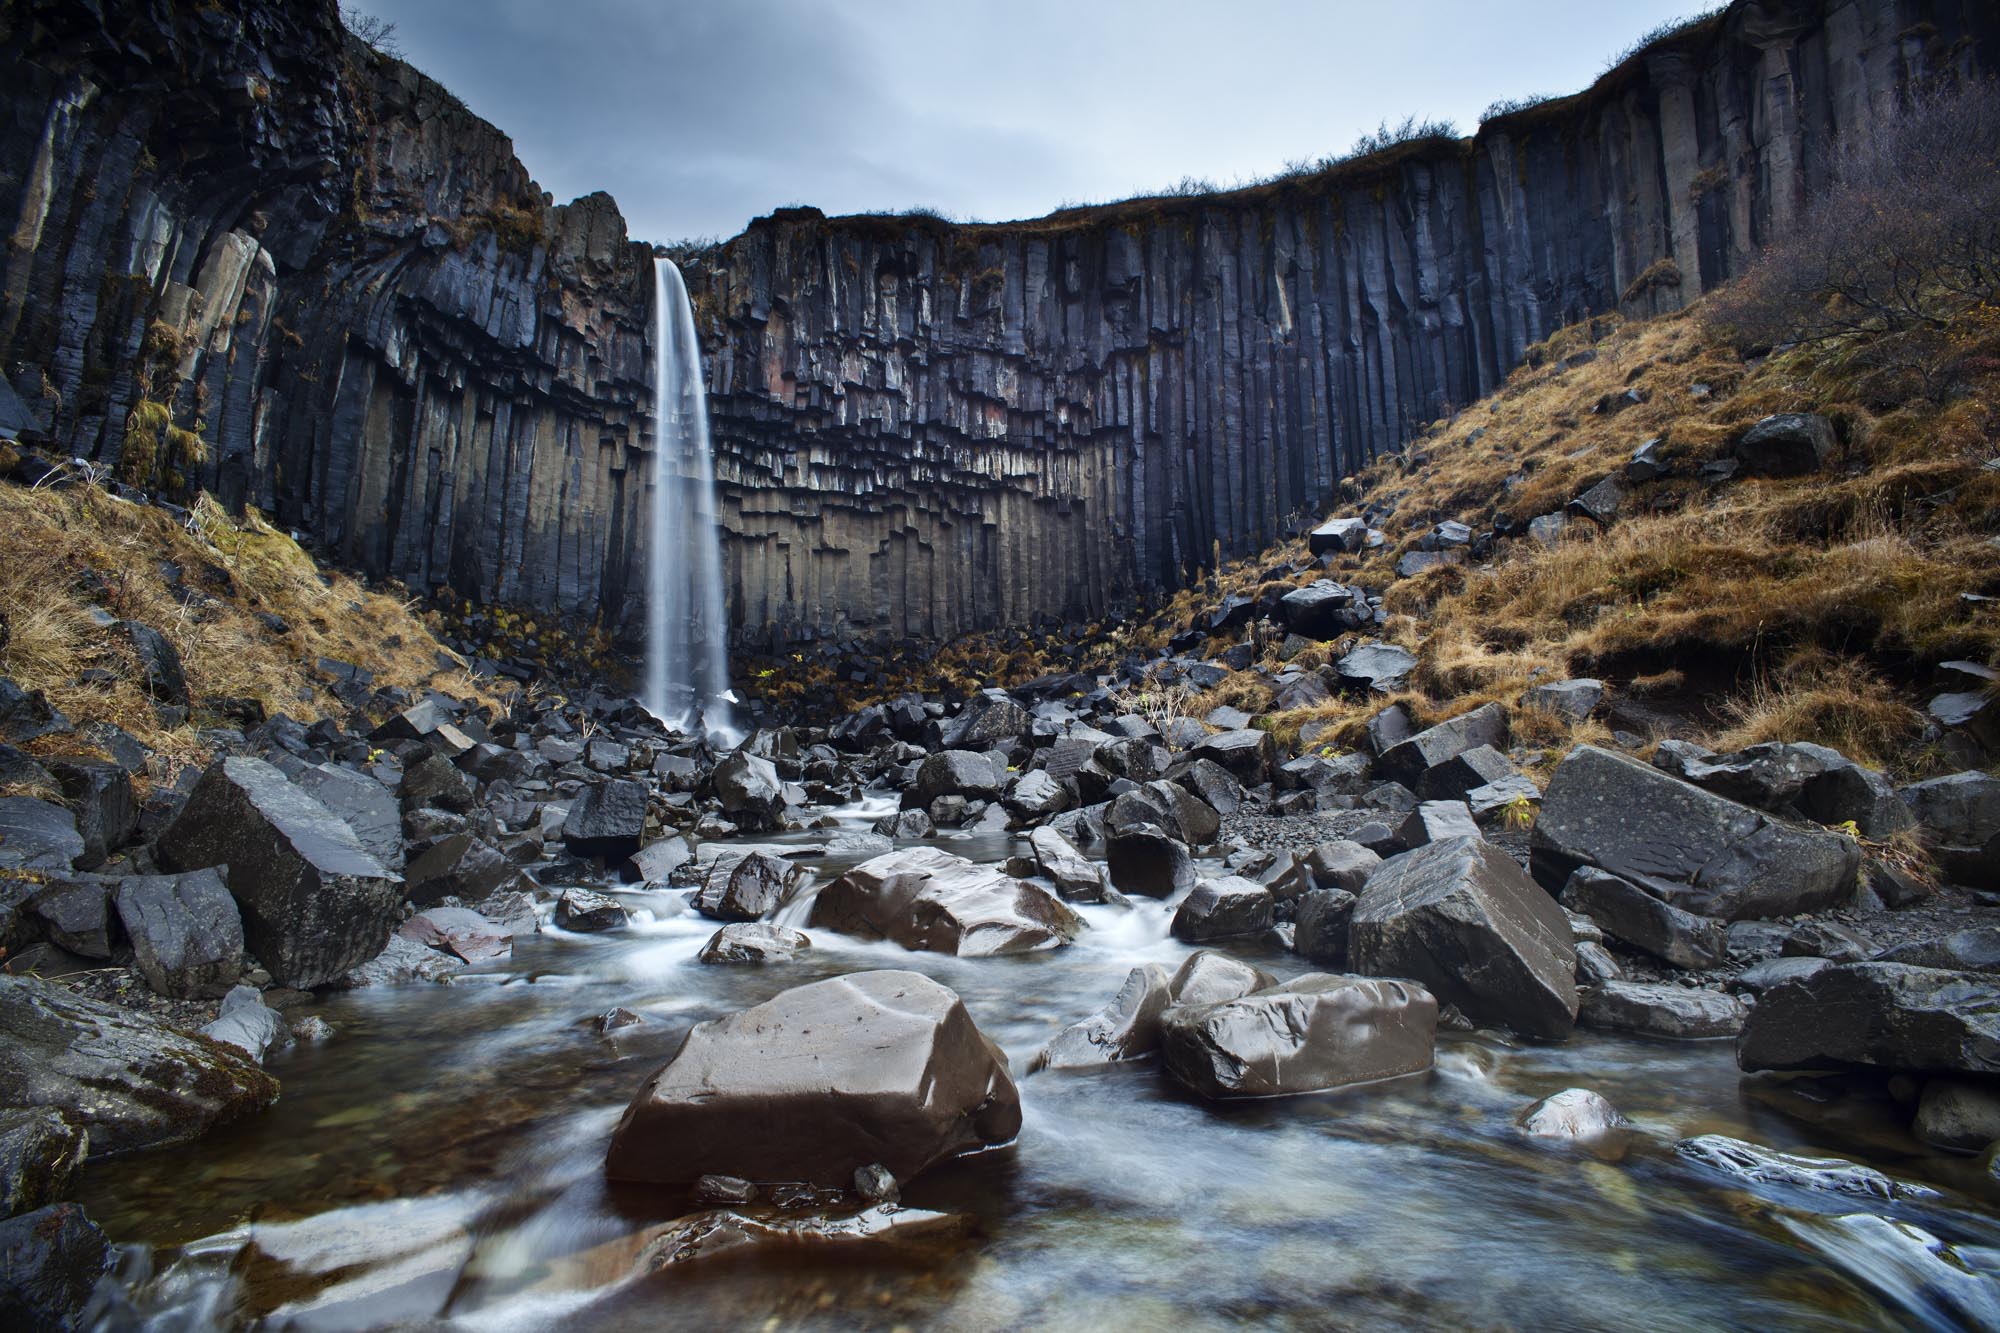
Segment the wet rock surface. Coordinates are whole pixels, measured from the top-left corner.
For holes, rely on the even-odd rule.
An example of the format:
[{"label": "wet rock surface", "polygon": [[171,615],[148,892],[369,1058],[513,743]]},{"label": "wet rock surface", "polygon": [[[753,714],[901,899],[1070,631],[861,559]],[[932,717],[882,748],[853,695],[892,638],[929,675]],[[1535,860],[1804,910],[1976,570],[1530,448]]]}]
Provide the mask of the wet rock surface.
[{"label": "wet rock surface", "polygon": [[755,1180],[800,1180],[845,1189],[858,1169],[878,1163],[905,1181],[949,1156],[1011,1141],[1022,1124],[1018,1096],[999,1049],[979,1033],[955,993],[915,972],[862,972],[789,990],[760,1006],[695,1027],[671,1062],[643,1087],[620,1122],[605,1163],[611,1178],[680,1185],[716,1171]]},{"label": "wet rock surface", "polygon": [[92,1153],[105,1154],[193,1139],[213,1127],[262,1110],[277,1097],[278,1084],[230,1048],[182,1034],[134,1012],[74,995],[59,986],[29,978],[0,976],[0,1079],[18,1105],[56,1109],[89,1133]]},{"label": "wet rock surface", "polygon": [[1208,1098],[1279,1096],[1318,1091],[1418,1072],[1431,1067],[1438,1005],[1425,988],[1408,982],[1312,973],[1282,985],[1205,1005],[1183,1003],[1167,1013],[1162,1040],[1167,1070],[1184,1085]]},{"label": "wet rock surface", "polygon": [[834,880],[815,897],[807,925],[893,941],[905,947],[974,956],[1021,952],[1064,946],[1084,928],[1084,922],[1048,890],[937,849],[919,848],[894,852],[863,863]]}]

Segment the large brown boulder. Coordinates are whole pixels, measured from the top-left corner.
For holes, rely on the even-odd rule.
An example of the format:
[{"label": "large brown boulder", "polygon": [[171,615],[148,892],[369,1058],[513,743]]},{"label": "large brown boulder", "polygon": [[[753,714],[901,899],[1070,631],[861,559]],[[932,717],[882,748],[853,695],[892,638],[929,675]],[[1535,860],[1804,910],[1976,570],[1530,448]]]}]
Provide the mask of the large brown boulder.
[{"label": "large brown boulder", "polygon": [[279,983],[301,989],[329,984],[384,950],[403,897],[401,877],[387,871],[362,847],[352,828],[266,761],[231,756],[207,769],[178,817],[158,841],[157,854],[164,866],[184,872],[219,866],[241,912],[244,937],[249,949]]},{"label": "large brown boulder", "polygon": [[1248,995],[1204,1006],[1180,1006],[1166,1012],[1162,1041],[1167,1068],[1183,1084],[1207,1098],[1261,1097],[1312,1092],[1423,1071],[1432,1064],[1438,1006],[1425,988],[1405,981],[1314,973]]},{"label": "large brown boulder", "polygon": [[703,1175],[731,1175],[754,1181],[800,1181],[847,1189],[858,1169],[879,1163],[901,1182],[945,1159],[1012,1141],[1021,1127],[1019,1097],[1000,1049],[980,1033],[954,992],[914,972],[885,970],[849,975],[794,988],[743,1012],[694,1026],[671,1061],[650,1079],[631,1103],[612,1137],[605,1168],[612,1179],[687,1186]]},{"label": "large brown boulder", "polygon": [[1402,977],[1417,980],[1476,1024],[1504,1026],[1529,1037],[1559,1040],[1571,1035],[1579,1003],[1572,932],[1563,910],[1501,849],[1476,837],[1458,837],[1435,842],[1390,860],[1366,882],[1350,923],[1349,965],[1364,975]]},{"label": "large brown boulder", "polygon": [[1047,889],[1031,881],[1020,880],[937,848],[911,847],[878,856],[850,869],[822,890],[813,903],[808,925],[898,943],[907,948],[971,956],[1013,953],[1064,946],[1084,928],[1084,920]]}]

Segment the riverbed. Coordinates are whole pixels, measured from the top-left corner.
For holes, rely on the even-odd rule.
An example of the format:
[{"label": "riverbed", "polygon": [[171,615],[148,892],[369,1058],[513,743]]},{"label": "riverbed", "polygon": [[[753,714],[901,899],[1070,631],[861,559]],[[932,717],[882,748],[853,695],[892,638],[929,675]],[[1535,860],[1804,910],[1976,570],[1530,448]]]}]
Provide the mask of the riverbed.
[{"label": "riverbed", "polygon": [[[269,1112],[185,1147],[92,1163],[78,1197],[124,1251],[119,1272],[146,1327],[358,1329],[404,1324],[482,1329],[721,1327],[1046,1329],[1277,1327],[1607,1329],[1960,1327],[2000,1323],[2000,1221],[1966,1192],[1969,1167],[1884,1147],[1868,1161],[1895,1176],[1939,1181],[1937,1198],[1895,1201],[1742,1184],[1676,1158],[1676,1140],[1709,1132],[1813,1152],[1838,1147],[1747,1094],[1728,1042],[1660,1043],[1580,1033],[1564,1046],[1525,1045],[1488,1033],[1443,1033],[1429,1074],[1330,1094],[1217,1107],[1180,1090],[1152,1060],[1089,1071],[1024,1072],[1049,1036],[1107,1003],[1133,965],[1182,960],[1166,904],[1080,908],[1091,928],[1073,947],[1022,957],[964,960],[816,932],[796,962],[758,967],[706,966],[694,956],[718,926],[685,910],[679,891],[620,892],[635,921],[619,933],[517,937],[511,958],[435,984],[332,994],[313,1006],[337,1035],[272,1057],[284,1094]],[[644,1079],[671,1055],[686,1028],[809,981],[872,968],[912,968],[950,986],[1008,1057],[1021,1091],[1025,1125],[1015,1145],[935,1169],[904,1186],[902,1206],[965,1215],[969,1229],[948,1240],[819,1255],[790,1251],[711,1259],[632,1278],[625,1239],[694,1207],[684,1196],[607,1185],[600,1170],[611,1127]],[[1530,1101],[1570,1086],[1594,1088],[1635,1123],[1629,1136],[1588,1149],[1531,1142],[1513,1124]],[[1279,949],[1256,946],[1228,950],[1285,978],[1310,969]],[[940,842],[980,861],[1005,858],[1005,834]],[[594,1020],[620,1006],[646,1021],[603,1036]],[[807,854],[823,882],[855,858]]]}]

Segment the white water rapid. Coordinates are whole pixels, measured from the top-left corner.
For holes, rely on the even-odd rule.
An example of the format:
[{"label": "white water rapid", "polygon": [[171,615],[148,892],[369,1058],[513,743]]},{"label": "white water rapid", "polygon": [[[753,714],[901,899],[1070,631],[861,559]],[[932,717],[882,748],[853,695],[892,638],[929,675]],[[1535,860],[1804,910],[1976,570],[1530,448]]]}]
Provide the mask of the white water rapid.
[{"label": "white water rapid", "polygon": [[655,261],[655,466],[650,505],[645,706],[665,724],[731,743],[737,740],[727,668],[727,619],[722,595],[720,541],[705,392],[692,309],[680,271],[670,259]]}]

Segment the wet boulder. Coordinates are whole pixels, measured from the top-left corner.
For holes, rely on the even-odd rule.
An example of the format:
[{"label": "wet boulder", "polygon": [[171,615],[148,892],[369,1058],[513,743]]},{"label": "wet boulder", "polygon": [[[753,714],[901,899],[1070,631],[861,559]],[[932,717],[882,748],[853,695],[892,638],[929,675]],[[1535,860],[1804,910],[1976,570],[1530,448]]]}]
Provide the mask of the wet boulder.
[{"label": "wet boulder", "polygon": [[1932,1196],[1935,1192],[1923,1187],[1910,1187],[1873,1169],[1840,1158],[1821,1158],[1783,1152],[1721,1135],[1707,1134],[1677,1141],[1674,1154],[1686,1161],[1742,1182],[1865,1197],[1885,1202],[1900,1198]]},{"label": "wet boulder", "polygon": [[1185,959],[1169,980],[1168,997],[1170,1005],[1202,1006],[1248,995],[1275,985],[1277,979],[1261,969],[1213,950],[1198,950]]},{"label": "wet boulder", "polygon": [[433,752],[425,754],[405,769],[400,788],[400,806],[405,814],[419,810],[434,809],[462,815],[471,812],[476,802],[476,790],[472,779],[443,756]]},{"label": "wet boulder", "polygon": [[769,760],[740,749],[722,760],[714,769],[713,780],[717,798],[732,820],[746,827],[759,828],[774,825],[786,806],[783,783],[774,764]]},{"label": "wet boulder", "polygon": [[2000,973],[2000,926],[1970,927],[1938,937],[1909,941],[1883,951],[1877,956],[1876,961],[1900,963],[1919,967],[1979,973]]},{"label": "wet boulder", "polygon": [[1108,834],[1106,841],[1106,863],[1112,885],[1122,893],[1160,898],[1169,897],[1193,884],[1195,876],[1187,844],[1164,829],[1151,823],[1142,823]]},{"label": "wet boulder", "polygon": [[56,1108],[89,1134],[91,1151],[100,1155],[190,1140],[219,1124],[265,1109],[275,1098],[279,1085],[232,1049],[184,1035],[139,1012],[96,1001],[36,978],[0,976],[0,1082],[14,1106]]},{"label": "wet boulder", "polygon": [[1211,759],[1194,759],[1175,780],[1185,789],[1219,814],[1234,813],[1244,801],[1244,788],[1234,775]]},{"label": "wet boulder", "polygon": [[1671,1040],[1687,1040],[1733,1036],[1742,1029],[1747,1007],[1737,997],[1720,992],[1670,985],[1610,979],[1584,990],[1578,1021],[1591,1028]]},{"label": "wet boulder", "polygon": [[350,826],[264,761],[231,756],[207,769],[177,818],[160,838],[155,852],[163,865],[183,872],[219,866],[241,912],[247,946],[278,983],[302,989],[330,983],[383,950],[402,899],[402,883],[363,849]]},{"label": "wet boulder", "polygon": [[1412,850],[1438,842],[1461,838],[1481,839],[1483,835],[1467,803],[1455,800],[1427,800],[1418,804],[1397,823],[1393,840],[1401,849]]},{"label": "wet boulder", "polygon": [[989,800],[1002,796],[1005,774],[997,772],[995,765],[985,754],[966,750],[942,750],[926,757],[919,766],[913,783],[903,793],[902,804],[907,809],[927,809],[941,797]]},{"label": "wet boulder", "polygon": [[67,872],[86,854],[86,842],[78,831],[74,814],[58,805],[32,797],[0,797],[0,869]]},{"label": "wet boulder", "polygon": [[1102,870],[1087,858],[1061,833],[1050,826],[1034,829],[1028,839],[1037,871],[1054,884],[1060,896],[1069,901],[1083,903],[1103,903],[1109,896],[1109,888]]},{"label": "wet boulder", "polygon": [[1588,866],[1576,869],[1559,895],[1563,907],[1591,918],[1607,936],[1683,969],[1700,970],[1722,966],[1727,956],[1726,930],[1720,922],[1683,911],[1616,875]]},{"label": "wet boulder", "polygon": [[1979,1154],[2000,1139],[2000,1093],[1985,1083],[1956,1078],[1932,1078],[1925,1083],[1912,1129],[1918,1140],[1950,1152]]},{"label": "wet boulder", "polygon": [[1339,970],[1346,968],[1348,958],[1348,939],[1351,920],[1357,897],[1355,893],[1339,887],[1309,889],[1295,901],[1293,948],[1300,956],[1321,967]]},{"label": "wet boulder", "polygon": [[648,790],[643,783],[629,779],[612,779],[587,786],[563,823],[563,844],[572,855],[618,862],[639,852],[644,842]]},{"label": "wet boulder", "polygon": [[810,940],[804,933],[765,922],[730,923],[716,932],[697,954],[698,961],[709,964],[759,964],[790,961],[799,951],[810,947]]},{"label": "wet boulder", "polygon": [[953,750],[979,751],[1027,735],[1035,721],[1026,709],[1003,691],[993,690],[984,692],[967,703],[958,716],[942,728],[941,739],[943,747]]},{"label": "wet boulder", "polygon": [[697,912],[706,918],[724,922],[748,922],[766,918],[787,903],[797,891],[810,882],[812,876],[809,868],[758,849],[739,856],[719,856],[711,863],[702,886],[688,899]]},{"label": "wet boulder", "polygon": [[0,1222],[0,1325],[19,1330],[65,1330],[80,1327],[98,1280],[111,1264],[111,1252],[105,1236],[76,1203],[58,1203]]},{"label": "wet boulder", "polygon": [[430,948],[447,952],[471,965],[510,956],[512,931],[469,908],[436,906],[417,914],[398,925],[397,935]]},{"label": "wet boulder", "polygon": [[11,1217],[56,1201],[68,1191],[70,1181],[88,1154],[88,1134],[58,1109],[38,1106],[0,1109],[0,1218]]},{"label": "wet boulder", "polygon": [[1433,1059],[1438,1002],[1423,987],[1407,981],[1313,973],[1253,994],[1201,1006],[1181,1005],[1166,1014],[1162,1039],[1166,1068],[1176,1079],[1200,1095],[1211,1099],[1292,1095],[1381,1080],[1429,1069]]},{"label": "wet boulder", "polygon": [[729,1174],[753,1181],[795,1181],[846,1189],[861,1168],[879,1164],[902,1182],[951,1157],[1008,1143],[1021,1129],[1020,1103],[1002,1052],[978,1030],[955,993],[930,979],[907,971],[870,971],[796,987],[743,1012],[694,1026],[671,1061],[642,1087],[617,1127],[606,1156],[611,1179],[686,1186],[704,1174]]},{"label": "wet boulder", "polygon": [[613,897],[578,887],[571,887],[563,891],[557,902],[554,913],[555,924],[565,930],[580,933],[595,933],[617,929],[627,925],[628,914],[623,904]]},{"label": "wet boulder", "polygon": [[1709,792],[1630,757],[1588,745],[1574,748],[1555,770],[1531,839],[1535,878],[1557,892],[1579,866],[1590,865],[1623,877],[1682,910],[1727,921],[1767,918],[1817,911],[1846,902],[1853,894],[1860,853],[1855,841],[1835,832],[1790,823]]},{"label": "wet boulder", "polygon": [[1526,875],[1506,852],[1480,840],[1462,837],[1445,840],[1389,860],[1368,881],[1354,909],[1350,930],[1350,966],[1365,975],[1412,978],[1475,1023],[1506,1027],[1529,1037],[1558,1040],[1570,1035],[1578,1008],[1572,931],[1560,907]]},{"label": "wet boulder", "polygon": [[254,1063],[261,1065],[269,1052],[291,1044],[290,1034],[282,1018],[265,1004],[260,994],[252,987],[238,984],[225,995],[218,1018],[200,1028],[200,1035],[238,1050]]},{"label": "wet boulder", "polygon": [[134,965],[151,989],[160,995],[181,998],[218,994],[233,985],[241,972],[244,938],[240,912],[219,872],[212,868],[176,876],[134,876],[119,881],[112,897],[121,926],[133,949]]},{"label": "wet boulder", "polygon": [[1159,1048],[1161,1019],[1170,1002],[1170,978],[1165,969],[1154,963],[1132,968],[1116,996],[1104,1009],[1058,1033],[1035,1057],[1030,1070],[1086,1068],[1141,1058]]},{"label": "wet boulder", "polygon": [[1034,769],[1017,776],[1009,786],[1004,800],[1008,809],[1025,819],[1040,819],[1060,812],[1068,806],[1070,800],[1068,792],[1044,770]]},{"label": "wet boulder", "polygon": [[1199,880],[1178,906],[1169,928],[1175,938],[1192,944],[1262,934],[1274,924],[1275,900],[1267,887],[1238,876]]},{"label": "wet boulder", "polygon": [[936,848],[914,847],[875,857],[839,876],[814,898],[808,925],[901,944],[905,948],[972,956],[1024,952],[1067,945],[1085,926],[1081,918],[1045,888]]},{"label": "wet boulder", "polygon": [[1765,991],[1746,1021],[1738,1047],[1738,1062],[1745,1071],[1874,1069],[1894,1072],[1987,1075],[2000,1074],[2000,984],[1988,976],[1884,962],[1836,964]]},{"label": "wet boulder", "polygon": [[462,959],[402,935],[392,935],[383,951],[374,958],[354,968],[341,979],[340,986],[351,989],[421,983],[440,983],[448,981],[467,966]]},{"label": "wet boulder", "polygon": [[1517,1118],[1516,1123],[1529,1138],[1571,1140],[1597,1138],[1629,1125],[1629,1121],[1608,1101],[1599,1094],[1588,1089],[1570,1088],[1540,1099],[1525,1109]]}]

